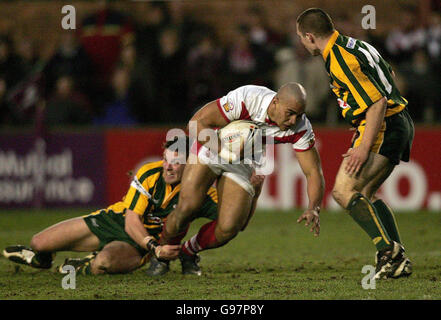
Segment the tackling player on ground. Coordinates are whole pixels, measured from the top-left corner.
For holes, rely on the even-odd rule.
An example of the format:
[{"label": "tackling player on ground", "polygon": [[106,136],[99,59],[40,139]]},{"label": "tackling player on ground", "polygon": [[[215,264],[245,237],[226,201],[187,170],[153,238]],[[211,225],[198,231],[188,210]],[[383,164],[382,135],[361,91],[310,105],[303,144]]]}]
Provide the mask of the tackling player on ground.
[{"label": "tackling player on ground", "polygon": [[[146,272],[150,275],[162,275],[169,270],[168,261],[162,259],[173,259],[179,256],[180,247],[176,245],[167,245],[161,246],[157,244],[163,223],[176,205],[181,187],[181,180],[189,150],[189,137],[181,137],[165,143],[164,148],[163,160],[146,164],[140,168],[134,177],[127,194],[122,201],[88,215],[67,220],[52,226],[33,236],[29,247],[19,245],[7,247],[3,252],[4,256],[12,261],[38,268],[49,269],[52,265],[54,253],[58,251],[100,251],[81,259],[67,259],[59,269],[64,265],[71,265],[75,267],[77,272],[85,274],[124,273],[130,272],[141,266],[152,256],[150,268]],[[197,217],[204,217],[212,220],[217,218],[217,196],[215,188],[209,188],[202,201],[202,205],[196,214]],[[197,256],[180,255],[183,274],[201,274]],[[184,236],[187,230],[184,230],[180,236]]]},{"label": "tackling player on ground", "polygon": [[[196,124],[198,138],[200,132],[205,129],[222,128],[232,121],[239,120],[250,120],[259,125],[267,135],[273,137],[275,143],[290,143],[295,151],[299,163],[306,177],[309,202],[308,207],[299,218],[298,222],[306,220],[306,224],[311,226],[311,231],[318,237],[320,229],[319,213],[324,191],[324,182],[319,155],[314,145],[315,141],[311,125],[305,114],[306,94],[304,88],[296,83],[288,83],[275,92],[265,87],[250,85],[237,88],[221,98],[205,105],[191,119],[190,126]],[[182,179],[182,187],[177,207],[169,216],[162,233],[161,243],[175,244],[180,242],[179,234],[187,228],[202,204],[204,195],[213,182],[217,180],[218,202],[218,219],[202,226],[198,233],[183,245],[182,252],[190,257],[203,250],[223,246],[236,236],[247,224],[254,210],[256,191],[250,181],[253,171],[252,165],[242,163],[236,164],[224,164],[212,161],[204,155],[208,154],[206,146],[196,148],[195,154],[191,154]],[[198,140],[200,144],[211,143],[205,140]]]},{"label": "tackling player on ground", "polygon": [[406,109],[407,101],[401,95],[394,83],[392,70],[388,63],[382,58],[376,49],[367,43],[341,34],[336,30],[329,15],[321,9],[312,8],[301,13],[297,19],[297,33],[306,49],[313,55],[323,57],[330,80],[331,87],[336,96],[344,119],[357,130],[351,146],[345,154],[336,178],[332,196],[368,234],[377,248],[376,261],[376,278],[394,278],[411,275],[411,261],[405,255],[392,210],[383,201],[375,196],[379,188],[400,161],[409,161],[410,151],[414,133],[413,123]]}]

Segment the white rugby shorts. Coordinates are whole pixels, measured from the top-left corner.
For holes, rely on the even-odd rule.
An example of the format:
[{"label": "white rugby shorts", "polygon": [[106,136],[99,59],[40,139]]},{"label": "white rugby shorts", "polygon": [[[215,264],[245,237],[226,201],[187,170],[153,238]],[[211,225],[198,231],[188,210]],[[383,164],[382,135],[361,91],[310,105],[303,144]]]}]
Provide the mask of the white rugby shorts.
[{"label": "white rugby shorts", "polygon": [[224,176],[234,181],[246,191],[254,198],[255,191],[253,186],[250,181],[250,178],[253,172],[253,166],[250,164],[246,164],[242,163],[234,164],[222,163],[220,158],[216,155],[214,155],[203,145],[198,152],[198,157],[201,163],[206,164],[216,175],[220,176]]}]

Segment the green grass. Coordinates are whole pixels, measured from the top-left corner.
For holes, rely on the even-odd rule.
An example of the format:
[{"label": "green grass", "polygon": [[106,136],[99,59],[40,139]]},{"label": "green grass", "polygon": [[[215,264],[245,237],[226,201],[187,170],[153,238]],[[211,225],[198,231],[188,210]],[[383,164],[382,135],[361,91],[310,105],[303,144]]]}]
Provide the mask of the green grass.
[{"label": "green grass", "polygon": [[[198,278],[181,276],[179,262],[172,263],[170,272],[165,277],[152,279],[146,276],[144,267],[128,275],[113,275],[77,277],[75,290],[65,290],[60,286],[63,275],[13,264],[4,258],[0,257],[0,299],[196,299],[432,299],[441,299],[441,214],[425,212],[411,213],[400,213],[396,215],[407,252],[414,264],[414,273],[410,278],[393,280],[377,281],[375,290],[362,290],[361,279],[365,276],[360,269],[365,265],[374,263],[375,248],[365,233],[346,214],[334,212],[322,212],[322,231],[319,238],[314,238],[307,228],[295,222],[300,212],[258,211],[247,230],[239,234],[237,238],[224,247],[202,253],[203,276]],[[33,234],[61,220],[88,213],[83,210],[69,210],[21,211],[0,212],[0,248],[16,243],[27,244]],[[58,264],[69,256],[82,256],[77,253],[60,252],[54,262]],[[205,220],[194,222],[189,234],[194,234]]]}]

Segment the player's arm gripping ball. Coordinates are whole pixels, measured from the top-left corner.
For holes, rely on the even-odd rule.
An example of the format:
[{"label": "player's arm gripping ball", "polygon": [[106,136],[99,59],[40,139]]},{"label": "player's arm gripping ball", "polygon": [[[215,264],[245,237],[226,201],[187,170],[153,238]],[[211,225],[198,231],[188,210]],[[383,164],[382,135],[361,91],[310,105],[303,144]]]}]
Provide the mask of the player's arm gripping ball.
[{"label": "player's arm gripping ball", "polygon": [[221,142],[221,148],[219,154],[220,158],[229,163],[237,163],[245,158],[252,158],[254,154],[254,150],[256,141],[261,135],[260,129],[254,122],[242,120],[232,122],[218,131],[218,135]]}]

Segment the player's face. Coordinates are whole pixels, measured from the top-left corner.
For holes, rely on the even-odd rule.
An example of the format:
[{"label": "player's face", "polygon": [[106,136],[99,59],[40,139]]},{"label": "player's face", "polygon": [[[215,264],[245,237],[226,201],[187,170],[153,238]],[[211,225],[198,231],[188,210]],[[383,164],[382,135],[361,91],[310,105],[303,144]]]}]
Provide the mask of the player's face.
[{"label": "player's face", "polygon": [[271,120],[275,122],[279,128],[283,131],[287,130],[295,125],[297,121],[305,112],[305,107],[296,102],[289,104],[284,104],[277,98],[273,100],[274,106],[272,115]]},{"label": "player's face", "polygon": [[317,47],[315,43],[315,40],[313,35],[309,33],[304,34],[304,35],[299,31],[298,24],[297,25],[297,34],[299,37],[301,42],[307,50],[311,55],[316,56],[320,55],[320,51]]},{"label": "player's face", "polygon": [[283,132],[294,126],[298,120],[303,115],[304,111],[304,107],[297,103],[293,104],[283,104],[277,98],[275,112],[273,121],[276,122],[279,127]]},{"label": "player's face", "polygon": [[163,175],[164,181],[168,184],[177,184],[181,182],[182,176],[185,166],[186,161],[185,156],[181,155],[177,152],[166,149],[163,155],[164,160],[163,165]]}]

